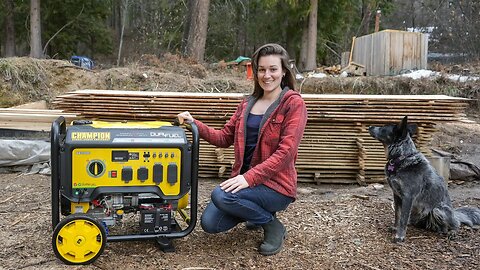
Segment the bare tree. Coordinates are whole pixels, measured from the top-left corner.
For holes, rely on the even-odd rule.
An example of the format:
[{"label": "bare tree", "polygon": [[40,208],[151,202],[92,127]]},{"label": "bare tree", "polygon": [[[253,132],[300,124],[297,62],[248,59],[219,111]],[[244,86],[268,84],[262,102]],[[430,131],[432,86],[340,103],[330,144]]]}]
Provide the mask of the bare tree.
[{"label": "bare tree", "polygon": [[436,19],[435,26],[434,35],[438,42],[437,47],[447,53],[454,53],[458,55],[463,55],[467,56],[480,57],[480,2],[477,0],[464,0],[460,1],[450,1],[443,6],[445,15]]},{"label": "bare tree", "polygon": [[210,0],[189,0],[194,2],[191,5],[192,9],[188,11],[191,12],[190,23],[188,34],[188,37],[186,49],[186,55],[194,59],[199,62],[204,62],[205,47],[207,35],[208,15]]},{"label": "bare tree", "polygon": [[120,36],[120,40],[118,52],[117,57],[117,63],[116,61],[117,66],[119,66],[121,57],[123,44],[124,38],[124,33],[127,15],[129,3],[129,0],[123,0],[122,3],[122,10],[121,8],[122,16],[122,24]]},{"label": "bare tree", "polygon": [[314,70],[316,67],[317,35],[317,28],[318,0],[310,0],[310,8],[308,28],[307,41],[307,55],[304,70]]},{"label": "bare tree", "polygon": [[12,0],[7,0],[4,2],[6,15],[5,18],[5,25],[4,23],[5,29],[5,57],[11,57],[15,56],[15,38],[14,17],[14,1]]},{"label": "bare tree", "polygon": [[435,0],[395,0],[397,11],[393,14],[389,15],[388,21],[385,25],[389,28],[424,32],[429,34],[429,52],[437,53],[438,60],[452,63],[466,60],[470,57],[480,57],[480,1],[476,0],[441,1]]},{"label": "bare tree", "polygon": [[57,31],[54,35],[53,34],[45,44],[43,50],[43,54],[45,55],[49,44],[60,32],[73,23],[78,19],[83,12],[85,6],[83,4],[82,8],[77,16],[70,21],[64,25],[58,30]]},{"label": "bare tree", "polygon": [[42,58],[44,57],[42,49],[41,34],[41,19],[40,0],[31,0],[30,5],[30,57],[37,58]]}]

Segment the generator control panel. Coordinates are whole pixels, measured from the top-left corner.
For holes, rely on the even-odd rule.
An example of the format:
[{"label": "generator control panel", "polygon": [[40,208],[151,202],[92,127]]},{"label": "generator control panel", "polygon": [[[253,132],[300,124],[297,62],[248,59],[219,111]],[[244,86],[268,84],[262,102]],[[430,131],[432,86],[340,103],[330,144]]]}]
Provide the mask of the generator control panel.
[{"label": "generator control panel", "polygon": [[135,126],[125,125],[121,123],[103,123],[94,122],[90,124],[74,125],[68,129],[65,140],[65,151],[62,152],[64,163],[69,165],[62,169],[64,188],[68,197],[72,199],[85,200],[94,198],[96,193],[109,191],[110,193],[147,192],[155,193],[162,197],[178,199],[189,190],[189,182],[184,179],[190,176],[191,147],[188,142],[185,132],[181,127],[171,125],[164,122],[137,122]]},{"label": "generator control panel", "polygon": [[144,186],[155,185],[159,186],[165,195],[178,195],[180,191],[180,181],[181,153],[180,149],[170,148],[145,148],[119,149],[115,148],[111,149],[95,148],[81,148],[73,150],[72,156],[72,189],[87,188],[95,188],[101,186]]}]

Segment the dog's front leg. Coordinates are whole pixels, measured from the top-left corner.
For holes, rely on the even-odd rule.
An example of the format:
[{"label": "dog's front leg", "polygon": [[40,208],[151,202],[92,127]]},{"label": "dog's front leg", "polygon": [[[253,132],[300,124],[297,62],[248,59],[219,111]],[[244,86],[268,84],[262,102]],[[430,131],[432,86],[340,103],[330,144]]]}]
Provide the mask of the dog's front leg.
[{"label": "dog's front leg", "polygon": [[400,213],[402,208],[401,205],[402,202],[401,197],[395,194],[393,194],[394,200],[394,210],[395,218],[394,222],[393,227],[390,228],[391,232],[396,232],[398,227],[399,227]]},{"label": "dog's front leg", "polygon": [[408,196],[404,196],[401,200],[399,214],[399,219],[397,229],[397,231],[393,240],[395,243],[402,242],[404,241],[406,233],[407,226],[409,222],[410,215],[413,203],[413,197]]}]

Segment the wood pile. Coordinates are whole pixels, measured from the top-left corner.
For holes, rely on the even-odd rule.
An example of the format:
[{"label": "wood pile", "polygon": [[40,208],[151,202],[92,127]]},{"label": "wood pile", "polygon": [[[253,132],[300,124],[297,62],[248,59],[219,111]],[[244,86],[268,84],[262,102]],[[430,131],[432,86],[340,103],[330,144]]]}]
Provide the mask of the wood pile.
[{"label": "wood pile", "polygon": [[339,75],[341,73],[342,69],[341,65],[332,65],[334,66],[329,66],[321,67],[317,68],[316,71],[317,72],[323,73],[331,75]]},{"label": "wood pile", "polygon": [[[300,147],[297,164],[299,181],[319,183],[356,183],[363,184],[384,181],[383,169],[386,161],[383,145],[369,136],[368,126],[399,122],[403,116],[408,115],[410,122],[416,123],[419,127],[414,139],[419,149],[426,155],[430,155],[429,147],[436,123],[464,120],[467,99],[438,95],[333,95],[301,94],[307,104],[308,122]],[[172,121],[178,113],[187,110],[196,118],[215,128],[221,128],[231,116],[244,95],[228,93],[193,93],[96,90],[81,90],[58,96],[53,103],[55,109],[76,114],[82,118],[104,120],[159,120]],[[202,140],[200,147],[200,177],[217,178],[227,178],[230,174],[233,161],[233,148],[223,149],[213,147]]]},{"label": "wood pile", "polygon": [[64,112],[60,110],[37,109],[9,108],[0,108],[0,128],[7,129],[41,131],[49,132],[52,126],[52,122],[60,116],[64,116],[69,123],[76,118],[75,114]]}]

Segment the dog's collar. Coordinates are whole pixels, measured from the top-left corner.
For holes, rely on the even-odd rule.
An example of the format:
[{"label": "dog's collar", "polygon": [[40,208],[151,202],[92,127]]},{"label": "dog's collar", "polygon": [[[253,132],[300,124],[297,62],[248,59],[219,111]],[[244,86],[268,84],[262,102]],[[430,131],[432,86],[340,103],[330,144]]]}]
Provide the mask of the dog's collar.
[{"label": "dog's collar", "polygon": [[389,176],[396,173],[398,166],[400,162],[407,158],[415,155],[417,153],[412,153],[414,154],[405,155],[401,155],[395,158],[388,159],[386,166],[386,170],[387,176]]}]

